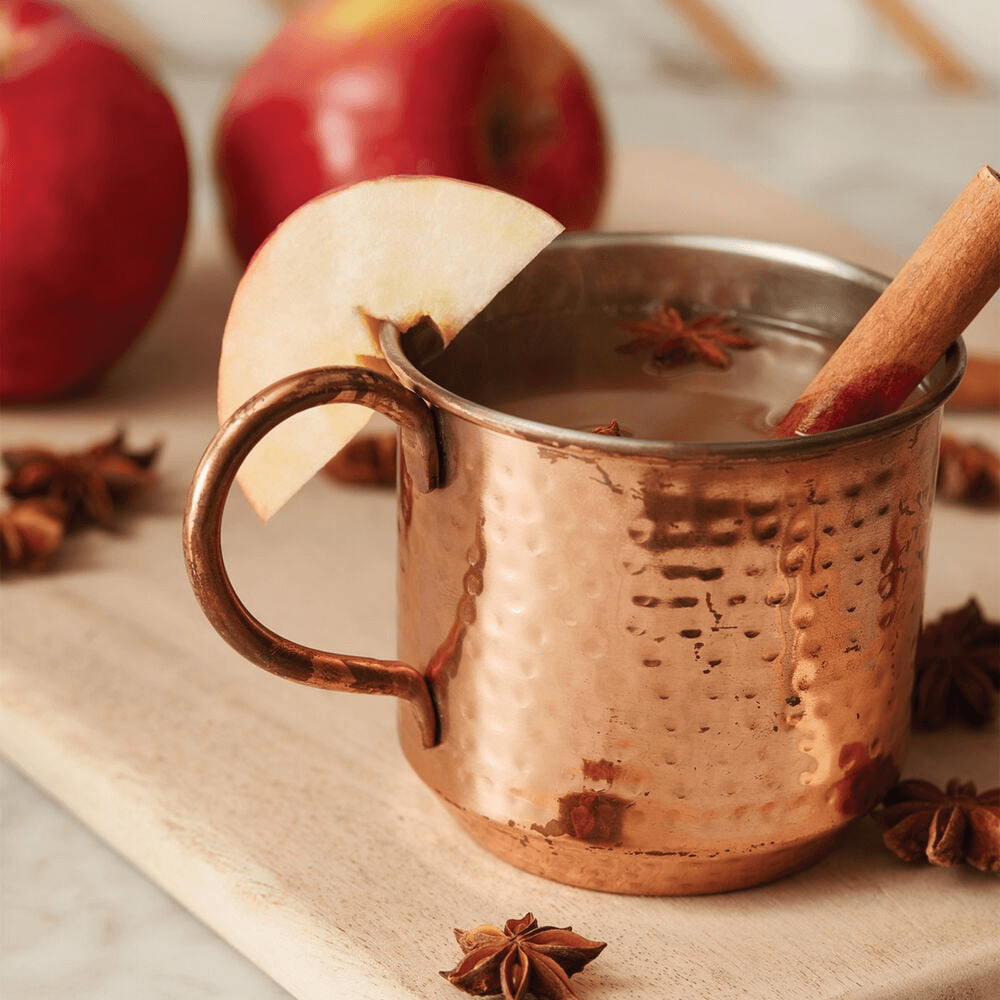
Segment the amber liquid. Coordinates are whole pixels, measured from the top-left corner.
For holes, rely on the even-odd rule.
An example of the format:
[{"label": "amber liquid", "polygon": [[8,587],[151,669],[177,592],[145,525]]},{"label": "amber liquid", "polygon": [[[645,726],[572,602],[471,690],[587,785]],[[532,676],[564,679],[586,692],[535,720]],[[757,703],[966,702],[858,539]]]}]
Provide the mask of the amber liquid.
[{"label": "amber liquid", "polygon": [[510,415],[566,429],[590,431],[616,420],[625,436],[657,441],[714,442],[748,441],[765,439],[831,353],[829,344],[814,338],[786,334],[760,336],[758,346],[748,351],[733,351],[731,368],[721,371],[696,362],[668,368],[636,357],[634,368],[611,375],[591,374],[585,381],[571,382],[536,393],[525,393],[492,405]]}]

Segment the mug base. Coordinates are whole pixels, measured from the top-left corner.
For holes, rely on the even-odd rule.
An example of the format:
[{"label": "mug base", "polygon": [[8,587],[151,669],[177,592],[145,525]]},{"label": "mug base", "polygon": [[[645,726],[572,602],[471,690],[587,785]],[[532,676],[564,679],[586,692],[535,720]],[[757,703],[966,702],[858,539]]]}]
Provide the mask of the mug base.
[{"label": "mug base", "polygon": [[591,890],[630,895],[677,896],[721,893],[754,887],[791,875],[819,862],[834,849],[845,831],[841,827],[804,841],[762,848],[750,848],[740,853],[727,849],[716,851],[637,851],[618,846],[592,844],[566,837],[547,837],[514,824],[506,826],[445,801],[449,812],[476,843],[521,870],[561,883]]}]

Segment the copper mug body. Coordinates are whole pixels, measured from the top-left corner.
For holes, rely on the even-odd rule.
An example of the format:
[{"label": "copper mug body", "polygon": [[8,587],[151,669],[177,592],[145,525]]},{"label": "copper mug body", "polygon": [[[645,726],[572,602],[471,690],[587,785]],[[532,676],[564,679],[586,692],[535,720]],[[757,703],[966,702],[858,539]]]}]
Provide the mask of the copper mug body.
[{"label": "copper mug body", "polygon": [[[665,442],[594,435],[509,416],[491,403],[562,372],[581,356],[597,358],[586,377],[621,362],[600,353],[601,323],[647,301],[666,300],[731,311],[767,336],[840,340],[880,293],[885,279],[829,257],[779,246],[718,238],[580,234],[560,239],[538,259],[443,353],[432,330],[382,330],[382,346],[395,378],[357,369],[319,369],[286,379],[247,404],[218,433],[195,477],[185,523],[186,553],[193,587],[208,617],[227,640],[256,664],[303,683],[400,697],[400,739],[410,765],[475,840],[518,867],[569,884],[625,894],[693,894],[749,887],[801,869],[828,853],[847,824],[875,804],[898,776],[906,749],[914,651],[921,623],[927,543],[943,403],[962,376],[964,349],[955,345],[925,381],[919,397],[897,414],[850,429],[806,438],[714,444]],[[273,633],[248,614],[226,578],[218,535],[224,500],[242,458],[272,426],[308,405],[360,401],[389,415],[400,424],[398,662],[313,651]]]}]

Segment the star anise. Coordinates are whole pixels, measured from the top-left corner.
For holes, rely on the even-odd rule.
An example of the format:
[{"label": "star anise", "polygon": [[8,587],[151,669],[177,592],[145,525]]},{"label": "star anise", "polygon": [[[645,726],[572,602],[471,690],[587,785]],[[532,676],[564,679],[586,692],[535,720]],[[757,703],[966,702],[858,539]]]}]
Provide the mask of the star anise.
[{"label": "star anise", "polygon": [[363,485],[395,486],[397,462],[397,438],[395,432],[362,435],[352,440],[324,467],[325,473],[338,482]]},{"label": "star anise", "polygon": [[3,488],[12,497],[19,500],[35,497],[46,497],[66,503],[66,531],[92,524],[112,528],[116,509],[127,504],[156,480],[151,468],[159,452],[159,443],[139,452],[126,450],[124,433],[119,431],[111,437],[79,452],[57,452],[42,445],[4,449],[1,457],[9,472]]},{"label": "star anise", "polygon": [[0,513],[0,570],[7,571],[18,569],[34,572],[42,569],[61,543],[65,533],[66,506],[62,501],[41,497],[37,497],[16,502]]},{"label": "star anise", "polygon": [[906,862],[925,860],[937,866],[949,867],[964,862],[982,871],[1000,872],[1000,788],[995,788],[977,795],[975,784],[952,779],[943,791],[928,781],[915,779],[900,782],[887,794],[882,808],[871,814],[882,830],[884,844]]},{"label": "star anise", "polygon": [[739,324],[735,317],[722,313],[705,315],[692,319],[685,319],[675,307],[663,305],[655,314],[644,320],[619,321],[616,325],[623,330],[635,334],[635,338],[617,347],[617,353],[632,354],[651,348],[653,362],[664,367],[675,367],[694,360],[719,369],[728,369],[733,362],[727,349],[746,350],[757,346],[756,342],[741,333]]},{"label": "star anise", "polygon": [[613,436],[618,437],[623,436],[623,432],[617,420],[613,418],[608,424],[599,426],[591,429],[590,433],[606,436]]},{"label": "star anise", "polygon": [[967,442],[951,435],[941,435],[936,497],[954,502],[983,507],[1000,507],[1000,455],[984,445],[973,442]]},{"label": "star anise", "polygon": [[982,725],[992,720],[996,713],[998,689],[1000,685],[1000,623],[985,619],[976,598],[972,598],[961,608],[945,613],[935,622],[925,625],[917,644],[911,721],[916,728],[938,729],[954,718],[973,725]]},{"label": "star anise", "polygon": [[503,929],[490,925],[483,925],[468,931],[455,930],[456,939],[465,956],[456,968],[440,974],[458,988],[473,996],[503,995],[504,1000],[522,1000],[530,995],[548,1000],[579,1000],[570,983],[571,978],[604,950],[606,943],[592,941],[572,932],[572,928],[540,927],[530,911],[522,918],[508,920]]}]

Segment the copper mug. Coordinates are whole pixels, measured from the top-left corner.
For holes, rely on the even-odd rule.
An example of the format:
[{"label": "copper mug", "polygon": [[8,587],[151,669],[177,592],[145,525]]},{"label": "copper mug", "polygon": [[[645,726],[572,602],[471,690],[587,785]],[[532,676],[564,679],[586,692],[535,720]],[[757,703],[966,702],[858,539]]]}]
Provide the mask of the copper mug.
[{"label": "copper mug", "polygon": [[[694,894],[744,888],[799,870],[827,854],[846,825],[876,803],[898,775],[906,748],[914,654],[920,623],[942,406],[962,376],[965,350],[956,343],[924,382],[919,397],[894,415],[845,430],[808,437],[705,444],[595,435],[509,415],[496,401],[580,379],[608,378],[632,359],[608,350],[608,323],[659,300],[729,311],[761,336],[828,346],[845,336],[886,285],[885,278],[823,255],[771,244],[712,237],[576,234],[558,239],[443,352],[434,330],[382,328],[381,346],[396,378],[357,368],[318,369],[290,377],[265,390],[233,415],[210,445],[194,480],[184,526],[191,583],[211,623],[245,658],[277,674],[318,687],[398,696],[400,737],[407,760],[473,839],[520,868],[576,886],[633,894]],[[359,403],[389,415],[400,427],[398,486],[398,658],[396,662],[319,652],[277,635],[251,617],[228,582],[220,547],[221,512],[240,463],[267,431],[305,407],[336,402]]]}]

